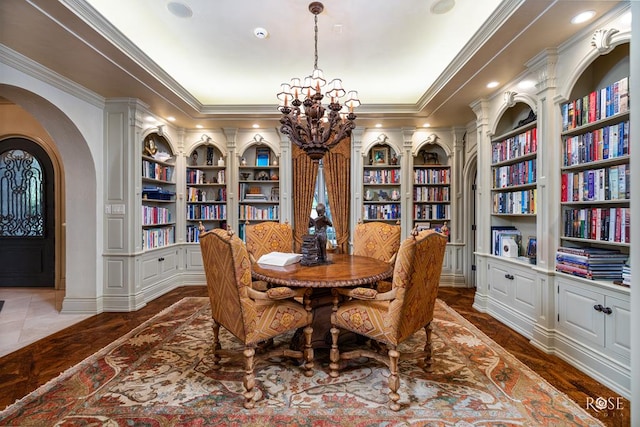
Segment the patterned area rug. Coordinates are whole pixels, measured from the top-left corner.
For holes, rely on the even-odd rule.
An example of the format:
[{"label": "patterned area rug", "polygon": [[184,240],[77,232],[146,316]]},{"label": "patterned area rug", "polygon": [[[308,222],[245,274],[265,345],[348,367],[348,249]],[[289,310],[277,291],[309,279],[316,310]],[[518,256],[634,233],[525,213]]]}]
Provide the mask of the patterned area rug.
[{"label": "patterned area rug", "polygon": [[[372,361],[363,365],[361,360],[343,370],[339,378],[332,379],[328,374],[328,358],[325,351],[317,351],[315,375],[307,379],[289,358],[258,365],[256,375],[259,400],[253,410],[243,409],[242,366],[227,364],[223,370],[211,370],[210,347],[212,333],[208,298],[185,298],[126,335],[1,412],[0,426],[73,426],[77,425],[128,426],[136,425],[153,426],[276,426],[396,426],[405,425],[460,426],[496,425],[507,426],[593,426],[602,424],[524,365],[446,305],[438,300],[433,330],[434,348],[434,373],[427,374],[410,361],[400,362],[402,411],[396,413],[387,408],[387,368]],[[420,331],[406,345],[415,348],[424,344],[424,332]],[[239,344],[221,328],[222,344],[226,347]]]}]

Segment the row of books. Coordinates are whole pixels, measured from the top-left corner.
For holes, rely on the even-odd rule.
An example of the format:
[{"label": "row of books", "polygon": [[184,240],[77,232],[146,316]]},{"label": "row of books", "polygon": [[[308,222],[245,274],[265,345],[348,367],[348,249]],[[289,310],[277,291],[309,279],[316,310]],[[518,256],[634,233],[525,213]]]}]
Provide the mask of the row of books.
[{"label": "row of books", "polygon": [[624,77],[610,85],[590,93],[589,94],[562,105],[562,115],[563,131],[569,130],[628,111],[629,104],[628,81],[628,77]]},{"label": "row of books", "polygon": [[227,199],[227,195],[226,188],[221,188],[212,191],[208,191],[204,189],[192,188],[187,188],[187,202],[201,202],[214,201],[225,202]]},{"label": "row of books", "polygon": [[171,213],[169,209],[160,207],[150,206],[146,206],[144,205],[141,207],[142,211],[142,225],[147,225],[166,224],[172,222]]},{"label": "row of books", "polygon": [[385,169],[383,170],[364,170],[364,184],[396,184],[400,183],[400,169]]},{"label": "row of books", "polygon": [[278,205],[269,206],[265,207],[259,207],[248,205],[243,205],[239,207],[239,220],[277,220],[280,218],[279,213],[280,209]]},{"label": "row of books", "polygon": [[200,219],[211,220],[223,220],[227,218],[227,208],[225,204],[219,204],[215,205],[187,205],[187,220],[196,220]]},{"label": "row of books", "polygon": [[492,169],[492,184],[494,188],[504,188],[512,186],[530,184],[535,183],[537,179],[537,163],[535,159],[529,160],[506,166],[497,167]]},{"label": "row of books", "polygon": [[413,200],[417,202],[429,202],[433,201],[442,202],[449,202],[450,198],[449,187],[414,187],[413,192]]},{"label": "row of books", "polygon": [[629,120],[578,135],[568,137],[564,140],[563,151],[563,166],[569,166],[609,159],[625,156],[630,154],[629,135],[630,130],[629,125]]},{"label": "row of books", "polygon": [[628,255],[622,253],[616,250],[586,247],[588,248],[559,247],[556,253],[556,270],[565,273],[593,280],[622,280],[622,274],[623,268],[628,259]]},{"label": "row of books", "polygon": [[366,205],[364,208],[363,216],[365,220],[382,219],[388,220],[397,219],[401,219],[401,210],[399,204],[386,204],[384,205]]},{"label": "row of books", "polygon": [[428,204],[421,204],[417,205],[414,205],[414,220],[448,220],[451,218],[450,205],[446,204],[436,204],[432,205]]},{"label": "row of books", "polygon": [[624,243],[630,243],[630,208],[626,207],[612,207],[608,208],[598,208],[564,209],[564,236],[567,237],[587,239],[602,241]]},{"label": "row of books", "polygon": [[144,250],[152,249],[166,246],[171,245],[175,243],[175,226],[171,226],[167,227],[148,229],[143,229],[142,241],[143,249]]},{"label": "row of books", "polygon": [[507,138],[501,141],[492,143],[492,163],[497,163],[517,158],[528,154],[537,153],[537,129],[535,127],[513,137]]},{"label": "row of books", "polygon": [[622,285],[629,287],[631,286],[631,267],[629,261],[628,261],[624,264],[622,272]]},{"label": "row of books", "polygon": [[429,169],[414,169],[414,184],[449,184],[451,179],[450,172],[450,168],[441,168],[433,169],[427,168]]},{"label": "row of books", "polygon": [[619,200],[626,200],[630,199],[630,167],[627,163],[607,168],[594,169],[577,172],[565,172],[561,174],[561,202],[567,202],[596,201]]},{"label": "row of books", "polygon": [[[186,242],[194,243],[198,243],[199,241],[199,236],[200,232],[199,229],[199,225],[187,225],[186,240]],[[227,224],[226,221],[221,221],[218,228],[225,229],[227,228]]]},{"label": "row of books", "polygon": [[[195,169],[187,169],[186,180],[187,178],[187,184],[198,184],[213,183],[224,184],[226,181],[226,175],[225,170],[220,170],[216,172],[214,177],[214,172],[206,172],[201,170]],[[211,176],[206,175],[210,174]]]},{"label": "row of books", "polygon": [[537,211],[536,205],[537,199],[537,189],[534,188],[526,190],[509,192],[496,192],[492,194],[493,202],[493,214],[535,214]]},{"label": "row of books", "polygon": [[173,167],[166,166],[153,162],[142,159],[142,177],[145,178],[153,179],[171,182],[173,178]]},{"label": "row of books", "polygon": [[505,243],[508,239],[514,241],[519,248],[521,244],[522,238],[521,232],[515,226],[491,226],[491,233],[492,239],[491,254],[499,256],[505,256]]}]

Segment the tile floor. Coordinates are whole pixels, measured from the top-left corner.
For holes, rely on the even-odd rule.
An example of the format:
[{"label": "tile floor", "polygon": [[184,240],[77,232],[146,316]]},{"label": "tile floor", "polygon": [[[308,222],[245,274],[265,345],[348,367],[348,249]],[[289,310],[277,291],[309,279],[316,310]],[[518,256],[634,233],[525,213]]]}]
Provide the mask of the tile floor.
[{"label": "tile floor", "polygon": [[0,313],[0,357],[4,356],[37,340],[67,327],[87,318],[92,315],[62,314],[56,309],[56,299],[61,300],[64,291],[59,291],[49,288],[0,288],[0,299],[5,301]]}]

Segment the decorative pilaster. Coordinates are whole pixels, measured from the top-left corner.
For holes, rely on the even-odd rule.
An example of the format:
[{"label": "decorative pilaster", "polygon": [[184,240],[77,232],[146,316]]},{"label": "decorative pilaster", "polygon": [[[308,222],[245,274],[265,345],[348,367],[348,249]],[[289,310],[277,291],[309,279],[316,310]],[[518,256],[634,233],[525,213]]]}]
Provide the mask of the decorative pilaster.
[{"label": "decorative pilaster", "polygon": [[413,137],[415,132],[415,128],[402,128],[402,151],[400,159],[401,171],[401,214],[403,219],[402,224],[402,238],[409,236],[413,227],[413,184],[414,176],[413,169],[414,159],[412,154],[413,142]]}]

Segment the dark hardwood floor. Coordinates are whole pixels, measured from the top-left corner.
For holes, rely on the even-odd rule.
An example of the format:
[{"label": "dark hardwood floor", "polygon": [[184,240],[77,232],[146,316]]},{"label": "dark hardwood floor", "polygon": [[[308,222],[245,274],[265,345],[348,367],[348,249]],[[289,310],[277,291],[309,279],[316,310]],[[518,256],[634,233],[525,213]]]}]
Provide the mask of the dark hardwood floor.
[{"label": "dark hardwood floor", "polygon": [[[63,372],[150,318],[162,309],[187,296],[206,296],[206,287],[192,286],[179,288],[151,302],[143,308],[134,313],[102,313],[14,352],[0,359],[0,408],[7,406]],[[607,398],[618,398],[617,394],[557,357],[548,355],[529,344],[528,340],[489,316],[472,309],[474,289],[441,288],[438,297],[449,305],[556,388],[567,395],[583,408],[587,408],[588,399]],[[589,410],[591,414],[608,426],[630,426],[630,412],[629,401],[621,399],[622,409],[597,412]]]}]

